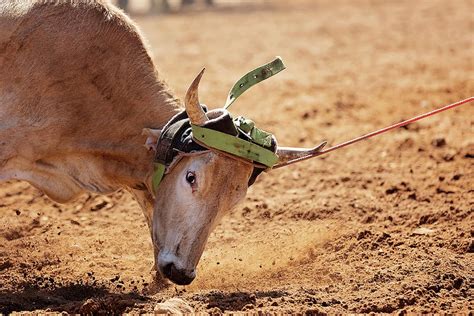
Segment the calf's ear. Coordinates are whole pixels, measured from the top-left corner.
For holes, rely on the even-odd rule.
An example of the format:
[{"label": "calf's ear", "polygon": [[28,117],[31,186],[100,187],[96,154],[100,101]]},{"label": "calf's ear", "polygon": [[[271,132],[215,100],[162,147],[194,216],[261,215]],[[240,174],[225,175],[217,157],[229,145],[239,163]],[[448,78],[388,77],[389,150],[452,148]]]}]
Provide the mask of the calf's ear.
[{"label": "calf's ear", "polygon": [[161,134],[161,130],[159,129],[144,128],[142,131],[142,135],[148,136],[147,137],[147,138],[144,145],[150,152],[152,150],[156,152],[157,145]]}]

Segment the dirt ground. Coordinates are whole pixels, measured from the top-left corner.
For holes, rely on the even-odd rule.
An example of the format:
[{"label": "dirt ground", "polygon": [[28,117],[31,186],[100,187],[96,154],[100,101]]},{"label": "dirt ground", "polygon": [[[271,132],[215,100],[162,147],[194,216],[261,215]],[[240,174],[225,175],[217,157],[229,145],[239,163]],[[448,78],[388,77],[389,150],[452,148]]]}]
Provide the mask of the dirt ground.
[{"label": "dirt ground", "polygon": [[[24,182],[0,183],[0,312],[22,311],[111,312],[151,312],[156,304],[172,297],[182,298],[197,310],[213,313],[243,311],[322,313],[472,312],[474,308],[474,105],[469,104],[325,156],[264,174],[250,190],[244,203],[229,213],[211,236],[192,285],[184,287],[172,285],[157,292],[152,285],[152,248],[149,233],[139,207],[129,194],[121,191],[109,196],[84,195],[72,204],[58,205]],[[325,139],[334,144],[449,103],[474,95],[474,2],[461,0],[383,1],[320,1],[285,1],[219,5],[211,10],[195,10],[167,15],[134,17],[146,36],[162,75],[180,97],[201,67],[207,68],[200,90],[201,100],[212,107],[222,106],[229,88],[242,74],[280,54],[289,69],[245,93],[232,107],[232,112],[253,118],[261,127],[276,134],[280,144],[288,146],[311,146]]]}]

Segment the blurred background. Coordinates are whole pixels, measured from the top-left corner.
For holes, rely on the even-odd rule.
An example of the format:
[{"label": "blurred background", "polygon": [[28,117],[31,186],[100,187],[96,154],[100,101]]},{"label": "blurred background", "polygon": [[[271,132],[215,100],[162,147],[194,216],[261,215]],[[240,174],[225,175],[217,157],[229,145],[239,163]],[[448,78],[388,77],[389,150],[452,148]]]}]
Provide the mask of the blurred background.
[{"label": "blurred background", "polygon": [[237,5],[245,3],[250,4],[254,4],[260,2],[270,1],[268,0],[116,0],[112,2],[123,9],[127,12],[135,13],[150,14],[167,13],[178,12],[184,10],[195,10],[212,7],[216,5],[220,7],[228,5]]}]

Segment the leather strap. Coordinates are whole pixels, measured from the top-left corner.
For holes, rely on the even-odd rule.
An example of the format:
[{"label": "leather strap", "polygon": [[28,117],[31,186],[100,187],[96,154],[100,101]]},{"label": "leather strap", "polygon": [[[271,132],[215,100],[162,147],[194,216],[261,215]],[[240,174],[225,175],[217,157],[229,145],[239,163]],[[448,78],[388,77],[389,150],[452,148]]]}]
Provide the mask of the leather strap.
[{"label": "leather strap", "polygon": [[256,84],[273,76],[286,68],[281,58],[278,55],[273,61],[269,63],[259,67],[251,71],[238,80],[231,89],[229,93],[225,104],[223,109],[226,109],[241,95],[247,90]]},{"label": "leather strap", "polygon": [[193,136],[194,140],[198,142],[220,151],[261,164],[270,168],[278,162],[278,156],[273,152],[265,148],[246,140],[214,130],[191,124]]}]

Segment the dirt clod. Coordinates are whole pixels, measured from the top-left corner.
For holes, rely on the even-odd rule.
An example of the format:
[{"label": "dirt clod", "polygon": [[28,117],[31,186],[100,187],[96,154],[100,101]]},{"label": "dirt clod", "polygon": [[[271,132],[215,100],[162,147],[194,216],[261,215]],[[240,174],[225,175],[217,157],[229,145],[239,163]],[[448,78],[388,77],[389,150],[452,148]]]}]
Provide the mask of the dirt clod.
[{"label": "dirt clod", "polygon": [[447,144],[445,139],[443,138],[436,138],[432,140],[431,144],[435,147],[443,147],[447,145],[445,144]]}]

